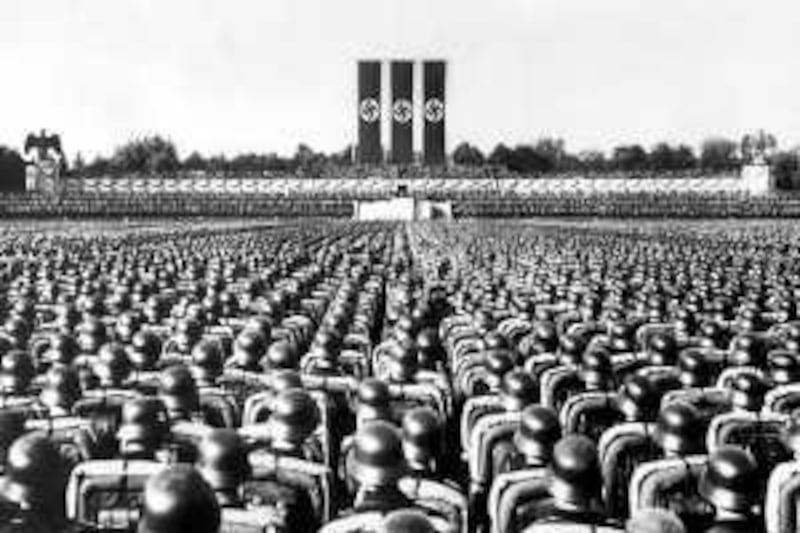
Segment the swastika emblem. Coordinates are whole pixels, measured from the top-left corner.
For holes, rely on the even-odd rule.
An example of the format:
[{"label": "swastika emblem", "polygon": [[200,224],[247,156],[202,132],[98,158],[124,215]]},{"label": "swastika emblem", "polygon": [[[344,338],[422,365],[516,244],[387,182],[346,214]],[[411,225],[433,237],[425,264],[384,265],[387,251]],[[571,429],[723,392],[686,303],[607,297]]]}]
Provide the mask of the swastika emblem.
[{"label": "swastika emblem", "polygon": [[408,123],[412,120],[413,112],[411,102],[406,99],[399,99],[395,101],[392,109],[394,120],[399,123],[404,124]]},{"label": "swastika emblem", "polygon": [[366,98],[360,103],[359,112],[361,119],[365,122],[371,123],[379,120],[380,116],[380,105],[375,98]]},{"label": "swastika emblem", "polygon": [[431,98],[426,101],[424,108],[425,119],[429,122],[436,123],[441,122],[444,118],[444,104],[439,98]]}]

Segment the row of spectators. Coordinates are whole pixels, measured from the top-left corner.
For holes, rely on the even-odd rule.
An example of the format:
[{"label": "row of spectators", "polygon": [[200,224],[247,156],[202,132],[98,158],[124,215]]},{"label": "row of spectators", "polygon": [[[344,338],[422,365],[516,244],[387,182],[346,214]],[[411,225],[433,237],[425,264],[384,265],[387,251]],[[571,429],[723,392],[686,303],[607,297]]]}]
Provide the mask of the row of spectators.
[{"label": "row of spectators", "polygon": [[190,194],[72,194],[60,197],[34,193],[0,196],[0,217],[101,217],[105,218],[134,217],[183,216],[191,215],[206,216],[320,217],[351,217],[353,212],[352,200],[330,198],[292,199],[261,196]]},{"label": "row of spectators", "polygon": [[[426,195],[429,199],[453,202],[453,215],[459,217],[598,216],[603,217],[714,217],[783,218],[800,216],[800,199],[782,195],[752,196],[740,193],[699,193],[657,192],[588,194],[572,193],[547,193],[521,196],[504,192],[478,191],[452,191]],[[0,197],[0,217],[66,216],[73,217],[98,216],[111,217],[136,216],[182,216],[186,215],[291,217],[300,216],[349,218],[353,216],[353,201],[357,199],[380,199],[390,197],[390,193],[363,193],[352,195],[345,192],[321,191],[317,193],[291,194],[278,196],[261,194],[157,193],[69,193],[59,196],[35,193],[15,194]]]}]

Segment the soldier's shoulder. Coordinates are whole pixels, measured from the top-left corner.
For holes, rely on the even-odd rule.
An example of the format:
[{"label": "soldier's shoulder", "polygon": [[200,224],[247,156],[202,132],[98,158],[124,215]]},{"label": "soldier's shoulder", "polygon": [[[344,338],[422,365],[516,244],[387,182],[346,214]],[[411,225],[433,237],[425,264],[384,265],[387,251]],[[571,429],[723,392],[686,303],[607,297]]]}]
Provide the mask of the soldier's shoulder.
[{"label": "soldier's shoulder", "polygon": [[375,529],[382,523],[384,513],[377,511],[365,511],[338,518],[326,524],[320,529],[321,533],[343,533],[352,532]]}]

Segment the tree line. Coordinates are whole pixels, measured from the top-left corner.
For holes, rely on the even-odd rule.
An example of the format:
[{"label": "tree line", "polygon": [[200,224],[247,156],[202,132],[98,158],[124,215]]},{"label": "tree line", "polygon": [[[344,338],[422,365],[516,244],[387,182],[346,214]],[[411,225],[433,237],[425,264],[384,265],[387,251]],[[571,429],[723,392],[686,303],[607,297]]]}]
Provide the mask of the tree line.
[{"label": "tree line", "polygon": [[743,163],[739,143],[730,139],[719,137],[708,139],[702,143],[700,153],[696,154],[693,148],[685,144],[673,145],[664,142],[656,144],[649,150],[637,143],[615,146],[608,155],[604,152],[591,150],[574,153],[568,151],[562,139],[544,138],[532,144],[522,144],[511,147],[499,143],[487,156],[477,147],[467,143],[458,144],[453,153],[453,163],[464,166],[478,166],[489,165],[505,168],[511,171],[525,173],[569,172],[648,171],[681,171],[693,169],[702,169],[708,171],[736,170]]},{"label": "tree line", "polygon": [[783,190],[800,190],[800,148],[779,151],[775,136],[763,131],[744,135],[739,141],[724,137],[711,137],[702,142],[699,153],[686,144],[657,143],[648,150],[640,144],[627,144],[614,147],[609,154],[592,150],[575,153],[569,152],[563,139],[557,138],[543,138],[532,144],[520,144],[513,147],[500,143],[487,155],[474,145],[464,142],[457,145],[452,154],[453,164],[466,167],[482,167],[487,165],[513,172],[530,174],[557,173],[598,173],[619,171],[636,173],[682,171],[696,170],[711,173],[715,172],[736,171],[744,164],[761,161],[771,165],[776,187]]},{"label": "tree line", "polygon": [[301,173],[309,175],[322,175],[331,165],[340,166],[349,165],[352,159],[350,146],[339,152],[328,154],[315,151],[305,144],[300,144],[292,156],[285,157],[272,153],[245,153],[230,157],[223,155],[205,156],[196,151],[181,159],[173,142],[160,136],[152,136],[133,140],[115,149],[110,158],[99,156],[89,162],[85,162],[79,153],[71,166],[73,172],[86,175],[101,175],[119,173],[169,173],[179,171],[235,172],[248,172]]},{"label": "tree line", "polygon": [[[637,173],[699,170],[703,172],[735,171],[743,164],[760,157],[772,165],[777,187],[784,189],[800,189],[800,149],[778,151],[775,136],[762,132],[746,135],[739,141],[723,137],[708,138],[702,143],[698,152],[686,144],[658,143],[648,149],[639,144],[627,144],[616,146],[608,153],[590,150],[575,153],[568,150],[564,139],[547,137],[530,144],[519,144],[512,147],[500,143],[486,155],[476,146],[467,142],[458,143],[450,156],[456,168],[490,168],[531,175],[549,173],[598,173],[619,171]],[[143,173],[170,173],[178,171],[291,173],[314,177],[353,165],[351,145],[335,153],[318,152],[302,143],[290,157],[271,153],[245,153],[230,157],[223,155],[205,156],[196,151],[181,159],[174,143],[167,138],[156,135],[132,140],[116,148],[110,157],[99,156],[87,162],[78,153],[68,167],[68,172],[80,175],[96,175]],[[0,166],[19,168],[22,158],[18,152],[0,146]]]}]

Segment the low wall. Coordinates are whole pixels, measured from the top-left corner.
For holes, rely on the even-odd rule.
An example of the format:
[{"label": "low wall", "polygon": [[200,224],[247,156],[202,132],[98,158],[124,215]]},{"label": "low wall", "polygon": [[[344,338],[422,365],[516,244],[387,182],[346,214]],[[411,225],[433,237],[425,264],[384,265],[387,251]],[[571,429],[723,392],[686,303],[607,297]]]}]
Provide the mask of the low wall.
[{"label": "low wall", "polygon": [[419,200],[412,197],[398,197],[384,200],[358,200],[353,202],[353,219],[358,220],[390,220],[407,221],[416,220],[449,219],[453,217],[453,208],[451,202],[440,202],[428,200]]},{"label": "low wall", "polygon": [[416,212],[415,199],[409,197],[405,198],[395,198],[384,200],[376,200],[354,201],[354,220],[397,220],[410,221],[416,218]]}]

